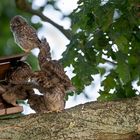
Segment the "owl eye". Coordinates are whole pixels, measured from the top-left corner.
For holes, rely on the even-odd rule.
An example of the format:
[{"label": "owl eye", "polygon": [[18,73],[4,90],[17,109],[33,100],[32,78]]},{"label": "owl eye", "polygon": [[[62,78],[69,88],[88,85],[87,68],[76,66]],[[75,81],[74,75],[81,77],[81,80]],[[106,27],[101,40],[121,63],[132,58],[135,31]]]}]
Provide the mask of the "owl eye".
[{"label": "owl eye", "polygon": [[20,25],[22,23],[20,19],[17,19],[16,21],[16,25]]}]

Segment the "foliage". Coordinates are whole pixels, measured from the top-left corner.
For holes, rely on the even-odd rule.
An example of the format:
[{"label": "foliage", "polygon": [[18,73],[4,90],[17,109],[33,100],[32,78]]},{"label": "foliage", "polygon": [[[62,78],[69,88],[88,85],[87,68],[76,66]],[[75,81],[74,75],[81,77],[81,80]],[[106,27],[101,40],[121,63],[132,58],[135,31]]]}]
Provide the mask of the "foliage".
[{"label": "foliage", "polygon": [[[72,64],[74,68],[74,72],[76,75],[72,80],[78,91],[80,93],[83,89],[85,85],[89,85],[93,79],[90,75],[100,73],[102,77],[106,72],[105,68],[100,68],[99,64],[107,63],[113,65],[113,69],[111,69],[109,73],[102,82],[103,90],[100,90],[100,95],[99,100],[107,100],[120,98],[131,97],[136,95],[136,91],[133,87],[131,83],[137,79],[139,84],[140,80],[140,64],[139,66],[140,59],[139,54],[140,56],[140,27],[139,4],[139,0],[110,0],[106,1],[96,0],[79,0],[77,9],[75,9],[71,15],[73,36],[69,45],[68,44],[67,49],[63,54],[63,61],[65,66]],[[114,90],[113,94],[112,95],[111,90]]]}]

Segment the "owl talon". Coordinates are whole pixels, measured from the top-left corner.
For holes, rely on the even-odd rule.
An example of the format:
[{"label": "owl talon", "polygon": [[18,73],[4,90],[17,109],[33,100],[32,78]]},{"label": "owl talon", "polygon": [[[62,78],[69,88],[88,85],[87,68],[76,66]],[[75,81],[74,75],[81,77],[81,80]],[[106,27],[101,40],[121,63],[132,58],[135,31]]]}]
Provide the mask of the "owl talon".
[{"label": "owl talon", "polygon": [[61,110],[56,110],[54,111],[45,111],[42,113],[55,113],[53,112],[57,113],[61,113],[63,111]]}]

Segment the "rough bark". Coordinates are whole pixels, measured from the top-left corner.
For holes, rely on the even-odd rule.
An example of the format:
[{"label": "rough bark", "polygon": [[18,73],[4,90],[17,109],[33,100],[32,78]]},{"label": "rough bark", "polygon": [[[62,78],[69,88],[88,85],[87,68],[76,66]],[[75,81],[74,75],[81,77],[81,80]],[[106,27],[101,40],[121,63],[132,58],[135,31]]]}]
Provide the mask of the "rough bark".
[{"label": "rough bark", "polygon": [[138,128],[140,125],[140,97],[133,98],[119,101],[103,102],[93,102],[84,104],[64,111],[60,113],[36,114],[34,114],[14,119],[0,120],[0,140],[57,140],[136,140],[140,140],[140,136],[138,135],[140,128]]}]

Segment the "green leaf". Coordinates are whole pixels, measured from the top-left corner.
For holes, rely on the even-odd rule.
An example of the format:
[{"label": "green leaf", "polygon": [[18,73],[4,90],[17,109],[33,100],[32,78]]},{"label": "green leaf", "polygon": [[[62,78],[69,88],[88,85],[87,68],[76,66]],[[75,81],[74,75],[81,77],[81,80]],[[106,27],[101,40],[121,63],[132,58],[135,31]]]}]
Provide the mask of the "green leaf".
[{"label": "green leaf", "polygon": [[111,74],[107,76],[106,77],[104,81],[102,81],[102,86],[104,86],[104,90],[107,92],[111,91],[110,90],[110,89],[114,89],[116,87],[116,83],[115,80],[113,76],[111,76]]},{"label": "green leaf", "polygon": [[118,46],[119,50],[124,51],[125,51],[126,47],[127,48],[127,52],[128,52],[128,48],[127,45],[128,47],[128,42],[127,38],[122,35],[119,36],[115,39],[114,43]]},{"label": "green leaf", "polygon": [[101,92],[99,97],[96,99],[99,101],[104,101],[115,100],[116,99],[116,95],[115,94],[111,94],[105,91],[99,91]]},{"label": "green leaf", "polygon": [[96,21],[100,27],[101,27],[104,32],[106,32],[106,31],[112,23],[113,21],[114,10],[114,6],[112,6],[112,4],[108,2],[109,3],[104,4],[106,5],[101,6],[95,11],[96,13]]},{"label": "green leaf", "polygon": [[124,84],[125,84],[131,80],[129,68],[129,66],[127,62],[126,55],[122,54],[121,52],[117,52],[116,55],[116,56],[118,63],[116,70],[117,74],[118,73],[120,78]]}]

